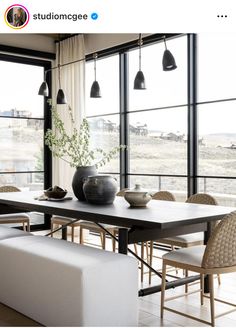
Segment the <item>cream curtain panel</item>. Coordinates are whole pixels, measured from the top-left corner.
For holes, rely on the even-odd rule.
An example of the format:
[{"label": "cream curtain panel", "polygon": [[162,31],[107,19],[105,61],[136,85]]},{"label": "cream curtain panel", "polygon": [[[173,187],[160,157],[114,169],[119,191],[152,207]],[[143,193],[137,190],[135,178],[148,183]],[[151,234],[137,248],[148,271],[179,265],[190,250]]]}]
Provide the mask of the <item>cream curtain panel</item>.
[{"label": "cream curtain panel", "polygon": [[[77,125],[79,125],[85,116],[85,62],[81,61],[61,68],[61,87],[63,90],[67,99],[67,103],[71,106],[74,118]],[[85,56],[84,40],[83,35],[77,35],[60,42],[60,64],[62,64],[78,60],[84,58]],[[75,169],[70,167],[70,165],[62,160],[57,158],[53,158],[52,169],[53,181],[53,185],[58,185],[67,189],[68,190],[72,190],[71,185],[73,176]],[[58,69],[52,70],[52,101],[53,105],[56,105],[56,98],[59,87],[58,78]],[[71,130],[67,108],[67,105],[57,105],[57,110],[65,125],[67,132]],[[55,67],[58,63],[59,46],[57,42],[56,49],[56,60],[53,64]]]}]

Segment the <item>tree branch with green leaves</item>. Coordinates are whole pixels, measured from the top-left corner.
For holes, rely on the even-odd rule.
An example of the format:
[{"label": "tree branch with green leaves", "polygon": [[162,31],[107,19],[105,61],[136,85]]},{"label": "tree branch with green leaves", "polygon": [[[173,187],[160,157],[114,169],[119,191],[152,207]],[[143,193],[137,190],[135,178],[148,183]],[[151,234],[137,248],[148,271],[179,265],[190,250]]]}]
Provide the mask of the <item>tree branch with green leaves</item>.
[{"label": "tree branch with green leaves", "polygon": [[71,131],[66,131],[64,123],[60,117],[55,107],[51,106],[52,121],[54,129],[48,129],[45,135],[45,143],[51,151],[53,156],[59,158],[68,163],[72,167],[76,167],[96,165],[96,168],[104,166],[108,162],[121,150],[123,150],[127,147],[124,145],[120,145],[111,149],[110,151],[106,152],[100,148],[91,149],[90,144],[90,128],[87,119],[83,119],[82,123],[80,125],[79,130],[75,125],[75,121],[73,117],[72,110],[70,106],[68,106],[68,115],[72,126]]}]

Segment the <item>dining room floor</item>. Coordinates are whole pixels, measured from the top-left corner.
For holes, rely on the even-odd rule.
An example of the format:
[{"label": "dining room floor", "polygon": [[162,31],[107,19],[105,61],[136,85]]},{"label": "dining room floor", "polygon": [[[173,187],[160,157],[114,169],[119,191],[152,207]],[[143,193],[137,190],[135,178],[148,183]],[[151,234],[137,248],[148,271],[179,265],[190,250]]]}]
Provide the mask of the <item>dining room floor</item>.
[{"label": "dining room floor", "polygon": [[[174,313],[165,311],[163,320],[161,319],[159,314],[160,310],[160,293],[156,293],[151,295],[139,298],[139,327],[159,327],[163,326],[168,327],[176,327],[180,326],[187,327],[198,327],[207,326],[207,325],[185,317],[178,315]],[[168,302],[168,306],[191,315],[197,316],[204,320],[209,320],[209,300],[205,299],[203,307],[200,304],[200,298],[199,293],[195,293]],[[23,327],[32,327],[41,326],[40,324],[34,321],[12,309],[0,303],[0,326]],[[221,284],[219,287],[218,284],[217,279],[215,279],[215,297],[221,298],[225,300],[236,304],[236,273],[235,273],[221,275]],[[216,320],[216,326],[221,327],[236,327],[236,312],[233,312],[217,319]],[[177,288],[171,289],[166,292],[166,296],[170,297],[184,292],[184,287],[182,286]],[[227,305],[222,305],[224,304],[216,302],[216,314],[224,312],[232,308]],[[99,244],[100,240],[98,236],[86,233],[86,240],[94,244]],[[148,274],[144,274],[144,284],[140,283],[140,287],[148,287]],[[161,268],[161,260],[156,258],[155,258],[154,263],[155,268]],[[152,276],[152,285],[159,284],[160,280],[157,276]],[[199,288],[199,284],[195,283],[188,288],[191,291]],[[111,244],[110,240],[107,240],[107,249],[111,248]],[[44,234],[47,232],[38,232],[35,234]],[[159,255],[163,254],[163,252],[158,250]],[[56,237],[60,237],[58,233]],[[75,241],[78,241],[77,237]]]}]

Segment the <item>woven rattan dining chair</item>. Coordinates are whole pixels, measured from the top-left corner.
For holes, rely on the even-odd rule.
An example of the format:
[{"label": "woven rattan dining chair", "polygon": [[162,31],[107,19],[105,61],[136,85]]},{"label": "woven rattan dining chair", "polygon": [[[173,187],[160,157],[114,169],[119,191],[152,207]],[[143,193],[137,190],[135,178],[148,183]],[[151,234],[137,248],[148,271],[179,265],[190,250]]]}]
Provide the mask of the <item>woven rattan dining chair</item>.
[{"label": "woven rattan dining chair", "polygon": [[[19,223],[23,225],[23,230],[26,231],[30,232],[30,217],[25,213],[13,213],[9,214],[1,214],[0,217],[0,224],[12,224]],[[1,186],[0,188],[0,192],[20,192],[21,190],[14,186],[9,186],[5,185],[7,186]]]},{"label": "woven rattan dining chair", "polygon": [[[106,232],[96,225],[95,223],[84,220],[81,220],[76,222],[69,225],[71,228],[71,241],[74,242],[75,230],[75,228],[79,227],[80,228],[80,232],[79,239],[80,244],[92,244],[85,241],[84,236],[84,230],[88,230],[93,233],[98,233],[100,236],[101,243],[101,247],[106,250]],[[51,233],[54,229],[54,225],[61,226],[68,223],[73,221],[73,219],[68,217],[56,216],[54,215],[51,220]],[[110,225],[104,224],[103,223],[104,228],[109,231],[112,235],[116,236],[118,233],[118,227]],[[126,188],[121,190],[117,193],[117,196],[124,196]],[[115,251],[116,243],[114,239],[112,239],[112,249],[114,253]],[[92,245],[98,246],[94,244],[93,243]]]},{"label": "woven rattan dining chair", "polygon": [[[214,299],[214,283],[213,274],[222,274],[232,272],[236,272],[236,245],[235,241],[236,229],[236,212],[232,212],[224,217],[214,230],[206,245],[195,246],[187,248],[183,248],[167,253],[163,257],[162,281],[161,300],[161,318],[163,318],[164,310],[170,311],[212,326],[215,326],[215,319],[236,310],[236,305],[219,299]],[[166,270],[167,265],[169,265],[201,274],[200,285],[200,297],[201,305],[203,305],[204,297],[210,298],[210,309],[211,319],[210,321],[206,321],[165,306],[165,302],[185,295],[187,294],[177,295],[165,300]],[[217,301],[234,307],[233,309],[221,314],[215,315],[214,304]],[[204,275],[209,275],[209,288],[210,296],[204,295]]]},{"label": "woven rattan dining chair", "polygon": [[[67,224],[70,222],[72,223],[69,225],[71,228],[71,241],[74,242],[75,238],[75,228],[79,227],[80,228],[79,237],[79,243],[82,244],[89,244],[94,246],[98,246],[99,245],[95,244],[89,242],[84,239],[84,230],[88,230],[93,233],[97,233],[100,235],[101,245],[102,249],[106,249],[106,232],[96,225],[95,223],[83,220],[78,221],[72,224],[73,218],[64,217],[60,216],[53,215],[51,219],[51,232],[53,232],[55,225],[60,226]],[[116,226],[109,225],[103,224],[104,228],[114,235],[115,233]],[[112,240],[112,249],[114,253],[115,251],[115,242],[116,241]],[[53,233],[51,235],[53,238]]]},{"label": "woven rattan dining chair", "polygon": [[[161,243],[169,245],[173,248],[176,247],[183,247],[185,248],[198,245],[202,245],[204,242],[204,233],[202,232],[197,232],[199,233],[194,233],[165,238],[158,240],[159,243]],[[198,193],[189,197],[186,201],[186,203],[202,204],[207,205],[218,205],[218,204],[214,197],[208,194],[204,193]],[[220,277],[218,274],[218,282],[220,285]],[[188,284],[184,287],[186,288],[186,293],[188,290]],[[188,272],[186,271],[185,275],[188,276]],[[151,282],[150,280],[149,278],[149,282]]]},{"label": "woven rattan dining chair", "polygon": [[[159,191],[152,195],[152,199],[155,200],[170,201],[174,201],[176,200],[174,195],[170,192],[168,191]],[[150,241],[149,244],[149,262],[150,266],[152,266],[153,258],[154,257],[153,252],[153,248],[154,242],[159,242],[158,240],[156,241]],[[152,271],[150,269],[149,272],[149,284],[151,284]]]}]

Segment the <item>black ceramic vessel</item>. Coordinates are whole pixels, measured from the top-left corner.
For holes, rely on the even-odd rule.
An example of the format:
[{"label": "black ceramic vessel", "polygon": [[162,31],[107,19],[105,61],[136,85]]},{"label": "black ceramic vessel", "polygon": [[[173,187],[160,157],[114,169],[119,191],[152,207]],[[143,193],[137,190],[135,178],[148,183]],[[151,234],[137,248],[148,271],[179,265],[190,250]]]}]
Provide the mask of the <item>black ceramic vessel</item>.
[{"label": "black ceramic vessel", "polygon": [[115,179],[111,176],[109,175],[96,175],[92,176],[89,176],[84,184],[83,188],[86,199],[89,203],[105,205],[110,204],[112,204],[115,198],[115,196],[117,192],[117,183]]},{"label": "black ceramic vessel", "polygon": [[78,167],[73,177],[72,183],[72,187],[74,194],[77,198],[77,199],[81,201],[85,201],[86,200],[85,197],[83,190],[83,185],[87,177],[93,175],[97,174],[97,170],[96,170],[95,166],[87,166],[83,167]]}]

